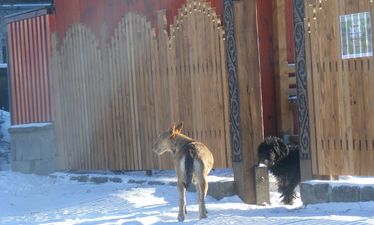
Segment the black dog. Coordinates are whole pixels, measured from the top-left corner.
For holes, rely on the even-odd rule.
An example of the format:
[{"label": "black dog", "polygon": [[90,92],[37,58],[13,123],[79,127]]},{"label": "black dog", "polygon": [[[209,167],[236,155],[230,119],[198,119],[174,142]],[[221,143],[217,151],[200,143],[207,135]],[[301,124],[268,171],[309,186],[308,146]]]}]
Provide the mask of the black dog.
[{"label": "black dog", "polygon": [[296,198],[295,187],[299,184],[300,180],[300,169],[299,152],[299,148],[294,146],[287,146],[280,138],[274,137],[268,137],[258,146],[258,155],[259,163],[262,163],[268,166],[268,168],[272,174],[276,177],[278,188],[278,192],[282,193],[281,194],[283,204],[292,204],[294,199]]}]

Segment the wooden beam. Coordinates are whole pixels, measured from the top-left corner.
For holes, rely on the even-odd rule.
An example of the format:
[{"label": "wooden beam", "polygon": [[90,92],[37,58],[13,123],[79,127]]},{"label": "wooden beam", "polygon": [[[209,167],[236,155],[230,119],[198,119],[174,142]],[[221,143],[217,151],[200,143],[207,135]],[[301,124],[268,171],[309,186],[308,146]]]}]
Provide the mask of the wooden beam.
[{"label": "wooden beam", "polygon": [[310,87],[312,77],[307,75],[311,73],[310,60],[310,45],[309,35],[304,32],[304,0],[294,0],[294,23],[295,45],[295,73],[297,81],[297,89],[299,125],[300,162],[301,180],[303,181],[312,179],[312,169],[317,166],[312,164],[312,157],[316,160],[316,156],[310,151],[316,147],[316,142],[314,134],[310,125],[315,123],[314,116],[309,114],[309,110],[313,108],[312,100],[307,99],[311,96],[313,88]]},{"label": "wooden beam", "polygon": [[257,155],[256,153],[257,147],[263,139],[263,123],[261,93],[261,79],[259,66],[257,25],[256,12],[256,0],[244,0],[234,2],[235,31],[237,48],[237,74],[240,102],[240,121],[241,133],[242,161],[233,163],[234,174],[238,193],[242,200],[249,204],[256,204],[255,173],[255,166],[257,162]]}]

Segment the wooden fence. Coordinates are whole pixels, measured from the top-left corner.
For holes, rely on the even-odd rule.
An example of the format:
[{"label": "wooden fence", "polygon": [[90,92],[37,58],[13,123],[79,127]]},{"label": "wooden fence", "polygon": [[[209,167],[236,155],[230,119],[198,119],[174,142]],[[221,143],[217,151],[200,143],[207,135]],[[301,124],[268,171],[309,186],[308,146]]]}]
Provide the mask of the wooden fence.
[{"label": "wooden fence", "polygon": [[350,59],[342,59],[341,45],[342,41],[340,29],[339,16],[344,15],[365,12],[371,12],[371,27],[373,27],[373,3],[368,0],[361,0],[349,1],[345,0],[331,1],[305,1],[305,9],[306,17],[305,21],[308,73],[309,110],[311,129],[312,164],[313,175],[374,175],[372,164],[374,157],[374,71],[373,56]]},{"label": "wooden fence", "polygon": [[53,116],[51,110],[49,66],[49,58],[51,51],[50,33],[54,25],[54,15],[49,14],[48,9],[42,9],[29,11],[12,16],[7,20],[8,37],[10,82],[11,88],[12,120],[12,124],[20,124],[53,121]]},{"label": "wooden fence", "polygon": [[215,159],[215,167],[231,167],[229,119],[228,110],[228,90],[224,41],[224,36],[220,20],[208,3],[201,1],[198,5],[188,1],[181,9],[168,35],[165,23],[165,13],[161,11],[158,16],[160,34],[156,36],[154,30],[144,16],[134,13],[127,13],[119,23],[109,43],[100,43],[95,35],[82,24],[76,24],[67,32],[62,42],[58,45],[56,35],[53,39],[53,55],[51,64],[53,81],[56,132],[60,169],[110,169],[114,170],[161,169],[169,169],[173,166],[170,154],[159,158],[150,149],[158,134],[168,128],[174,122],[184,121],[186,134],[207,144],[212,151]]}]

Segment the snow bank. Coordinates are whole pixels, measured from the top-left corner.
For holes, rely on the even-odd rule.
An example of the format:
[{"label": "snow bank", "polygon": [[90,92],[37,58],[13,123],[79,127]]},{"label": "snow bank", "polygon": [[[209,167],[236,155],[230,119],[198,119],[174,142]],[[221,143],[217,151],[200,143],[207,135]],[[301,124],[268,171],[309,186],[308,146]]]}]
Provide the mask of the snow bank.
[{"label": "snow bank", "polygon": [[[70,180],[70,174],[62,173],[57,173],[50,177],[27,175],[11,172],[0,172],[0,220],[2,225],[26,224],[176,224],[178,211],[178,194],[175,186],[128,183],[113,183],[109,182],[102,184],[84,183]],[[238,196],[228,197],[218,201],[208,196],[206,200],[206,205],[209,212],[208,219],[198,220],[198,207],[196,193],[189,193],[187,195],[187,214],[185,224],[313,224],[374,224],[374,202],[348,203],[334,203],[310,205],[303,207],[299,198],[293,206],[285,206],[279,203],[280,199],[279,193],[271,192],[271,206],[260,206],[244,204]],[[138,178],[153,180],[155,176],[147,177],[143,173],[134,172],[116,176],[125,181]],[[173,172],[161,172],[154,175],[160,178],[164,177],[168,179],[172,176]]]},{"label": "snow bank", "polygon": [[0,128],[0,134],[4,135],[3,136],[3,141],[10,142],[10,139],[8,129],[10,126],[10,113],[2,110],[0,110]]}]

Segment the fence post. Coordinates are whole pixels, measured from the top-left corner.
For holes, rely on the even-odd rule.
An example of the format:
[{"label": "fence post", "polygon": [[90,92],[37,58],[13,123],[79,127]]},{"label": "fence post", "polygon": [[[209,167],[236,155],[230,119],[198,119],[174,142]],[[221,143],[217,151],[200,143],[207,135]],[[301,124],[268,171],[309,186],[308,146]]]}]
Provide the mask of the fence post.
[{"label": "fence post", "polygon": [[261,88],[259,62],[258,53],[256,7],[256,0],[235,1],[231,0],[224,0],[224,17],[226,36],[226,49],[229,83],[230,114],[232,149],[232,158],[235,181],[238,194],[244,202],[251,204],[256,204],[256,189],[255,180],[256,150],[258,145],[263,139],[263,124],[262,111]]},{"label": "fence post", "polygon": [[301,176],[301,180],[307,180],[312,178],[311,146],[310,130],[309,111],[308,103],[307,68],[307,61],[305,43],[305,37],[304,20],[305,16],[304,7],[304,0],[294,0],[294,24],[295,46],[295,64],[296,72],[297,94],[299,129],[300,157]]}]

